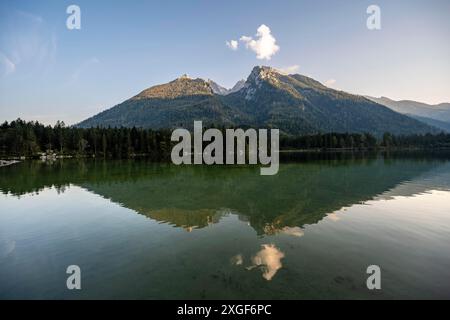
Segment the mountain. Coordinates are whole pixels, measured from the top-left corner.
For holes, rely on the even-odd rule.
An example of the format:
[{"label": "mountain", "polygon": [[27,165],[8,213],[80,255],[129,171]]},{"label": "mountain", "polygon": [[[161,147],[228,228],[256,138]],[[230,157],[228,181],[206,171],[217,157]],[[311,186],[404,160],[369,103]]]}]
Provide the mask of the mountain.
[{"label": "mountain", "polygon": [[379,98],[367,96],[367,98],[375,102],[386,106],[395,111],[409,116],[423,122],[441,129],[450,132],[450,103],[443,103],[435,105],[432,105],[410,100],[406,100],[396,101],[383,96]]},{"label": "mountain", "polygon": [[117,127],[121,126],[128,127],[141,127],[158,129],[180,127],[192,128],[194,120],[202,120],[208,124],[218,123],[228,126],[234,125],[234,117],[240,114],[224,105],[219,98],[221,96],[214,93],[210,83],[201,79],[192,79],[184,75],[179,78],[165,84],[154,86],[125,101],[86,120],[76,126],[85,128],[98,126],[103,127]]},{"label": "mountain", "polygon": [[226,88],[221,86],[212,80],[210,79],[208,79],[208,82],[211,88],[215,94],[224,95],[228,94],[229,92],[230,91]]},{"label": "mountain", "polygon": [[233,93],[238,91],[244,87],[246,82],[246,81],[247,80],[244,79],[240,80],[230,89],[228,93]]},{"label": "mountain", "polygon": [[223,88],[213,82],[200,79],[194,79],[184,76],[168,83],[152,87],[127,100],[80,123],[78,127],[110,126],[143,127],[156,129],[181,127],[192,128],[194,120],[202,120],[206,125],[268,127],[279,128],[281,132],[289,134],[307,134],[321,132],[368,132],[378,135],[388,132],[402,134],[437,132],[437,129],[411,118],[393,111],[386,107],[363,97],[332,89],[311,78],[299,74],[285,75],[272,68],[259,66],[254,68],[245,82],[240,81],[226,95],[218,94]]},{"label": "mountain", "polygon": [[380,136],[387,131],[397,134],[435,132],[434,128],[395,112],[386,107],[373,102],[361,96],[352,95],[345,92],[332,89],[311,78],[299,74],[285,75],[272,68],[266,67],[254,67],[243,88],[236,92],[227,95],[222,98],[226,105],[230,105],[245,113],[252,116],[250,125],[272,127],[279,128],[287,133],[302,134],[317,132],[370,132]]},{"label": "mountain", "polygon": [[410,117],[427,124],[431,126],[433,126],[437,128],[450,133],[450,122],[447,122],[434,119],[426,117],[423,117],[415,115],[407,114]]},{"label": "mountain", "polygon": [[244,79],[237,82],[231,89],[227,89],[227,88],[221,86],[212,80],[210,79],[208,79],[208,83],[209,83],[214,93],[220,95],[226,95],[231,93],[236,92],[243,88],[245,86],[245,82],[246,82]]}]

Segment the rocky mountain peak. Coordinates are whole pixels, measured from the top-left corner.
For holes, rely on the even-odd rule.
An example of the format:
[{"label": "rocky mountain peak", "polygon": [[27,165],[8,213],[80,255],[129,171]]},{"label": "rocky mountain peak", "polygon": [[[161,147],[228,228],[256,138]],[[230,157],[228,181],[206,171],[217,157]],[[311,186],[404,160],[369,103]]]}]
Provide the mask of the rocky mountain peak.
[{"label": "rocky mountain peak", "polygon": [[279,71],[278,71],[274,68],[266,66],[257,66],[255,67],[254,67],[247,80],[248,82],[259,83],[259,82],[264,80],[269,81],[274,81],[274,82],[278,81],[278,78],[280,75]]},{"label": "rocky mountain peak", "polygon": [[229,91],[229,93],[237,92],[238,91],[245,87],[246,81],[245,79],[242,79],[238,81]]},{"label": "rocky mountain peak", "polygon": [[191,76],[190,78],[188,74],[184,74],[182,75],[177,79],[180,80],[192,80]]},{"label": "rocky mountain peak", "polygon": [[214,93],[217,94],[221,95],[225,95],[229,93],[229,90],[226,88],[218,84],[212,80],[210,79],[207,80],[208,83],[211,87]]}]

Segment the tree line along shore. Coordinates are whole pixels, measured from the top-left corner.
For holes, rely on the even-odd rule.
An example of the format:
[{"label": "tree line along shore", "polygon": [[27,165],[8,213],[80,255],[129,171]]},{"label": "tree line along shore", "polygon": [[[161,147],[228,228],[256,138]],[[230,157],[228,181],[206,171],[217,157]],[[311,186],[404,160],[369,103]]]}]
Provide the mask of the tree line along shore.
[{"label": "tree line along shore", "polygon": [[[91,157],[116,158],[129,158],[139,156],[145,156],[157,161],[170,160],[171,149],[176,143],[171,140],[172,130],[168,129],[155,130],[149,129],[119,127],[121,128],[79,128],[71,126],[65,126],[64,122],[59,121],[53,126],[46,125],[33,121],[18,120],[6,122],[0,125],[0,158],[4,159],[0,164],[1,166],[13,164],[15,160],[34,158]],[[318,133],[314,134],[298,136],[280,135],[280,151],[305,150],[368,150],[391,149],[433,149],[450,148],[450,134],[446,133],[401,136],[397,136],[387,133],[380,136],[376,136],[369,133]],[[225,131],[225,127],[220,129]]]}]

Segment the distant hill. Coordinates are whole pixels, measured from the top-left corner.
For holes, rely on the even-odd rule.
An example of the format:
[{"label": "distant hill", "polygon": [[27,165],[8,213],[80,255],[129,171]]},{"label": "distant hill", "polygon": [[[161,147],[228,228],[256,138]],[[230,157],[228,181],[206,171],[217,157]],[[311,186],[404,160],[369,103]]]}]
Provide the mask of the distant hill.
[{"label": "distant hill", "polygon": [[102,112],[78,124],[79,127],[111,126],[140,127],[159,129],[181,127],[192,128],[194,120],[202,120],[205,125],[238,126],[271,127],[278,128],[285,134],[308,134],[320,132],[368,132],[378,135],[388,132],[396,134],[408,134],[440,131],[435,128],[419,121],[393,111],[386,107],[363,97],[332,89],[311,78],[299,74],[285,75],[272,68],[258,66],[253,69],[247,80],[238,82],[233,89],[227,90],[210,80],[194,79],[184,76],[168,83],[148,88],[137,95],[112,108]]},{"label": "distant hill", "polygon": [[367,98],[373,101],[386,106],[397,112],[410,116],[425,123],[446,131],[450,133],[450,103],[443,103],[435,105],[431,105],[415,101],[407,100],[396,101],[385,97],[378,98],[367,96]]},{"label": "distant hill", "polygon": [[431,126],[433,126],[446,132],[450,133],[450,122],[446,122],[430,118],[407,114],[409,116],[415,119],[427,124]]}]

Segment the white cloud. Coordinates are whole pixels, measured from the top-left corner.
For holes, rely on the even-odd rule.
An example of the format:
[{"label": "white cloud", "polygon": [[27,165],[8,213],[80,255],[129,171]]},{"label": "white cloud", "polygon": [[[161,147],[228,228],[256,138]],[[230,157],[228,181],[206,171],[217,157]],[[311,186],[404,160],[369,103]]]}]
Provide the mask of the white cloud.
[{"label": "white cloud", "polygon": [[1,66],[0,71],[1,75],[3,75],[5,76],[14,72],[16,68],[16,66],[6,55],[1,52],[0,53],[0,64]]},{"label": "white cloud", "polygon": [[335,213],[330,213],[332,214],[328,214],[327,216],[330,220],[335,221],[335,222],[340,220],[340,217]]},{"label": "white cloud", "polygon": [[289,227],[285,226],[281,231],[283,233],[289,235],[298,237],[302,237],[304,234],[303,230],[299,227],[298,226],[294,227]]},{"label": "white cloud", "polygon": [[240,41],[242,41],[246,43],[252,41],[252,37],[246,36],[241,36]]},{"label": "white cloud", "polygon": [[257,29],[256,40],[248,36],[243,36],[239,39],[245,44],[246,48],[251,50],[255,52],[257,59],[263,59],[270,60],[274,54],[278,52],[280,48],[276,43],[276,40],[272,34],[270,28],[263,24]]},{"label": "white cloud", "polygon": [[334,79],[329,79],[327,80],[323,83],[327,86],[333,86],[336,82],[336,80]]},{"label": "white cloud", "polygon": [[234,40],[230,40],[232,41],[226,41],[226,45],[232,50],[236,51],[238,48],[238,41]]},{"label": "white cloud", "polygon": [[282,266],[281,259],[285,258],[285,254],[278,249],[275,245],[271,244],[263,244],[261,249],[252,259],[253,265],[246,269],[250,270],[256,267],[260,267],[263,272],[263,276],[266,280],[270,281],[274,277],[277,272]]},{"label": "white cloud", "polygon": [[298,71],[300,67],[299,65],[293,65],[282,68],[281,68],[277,70],[284,74],[292,74]]}]

